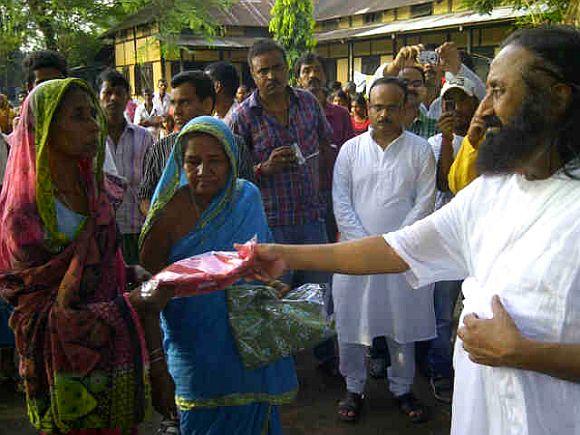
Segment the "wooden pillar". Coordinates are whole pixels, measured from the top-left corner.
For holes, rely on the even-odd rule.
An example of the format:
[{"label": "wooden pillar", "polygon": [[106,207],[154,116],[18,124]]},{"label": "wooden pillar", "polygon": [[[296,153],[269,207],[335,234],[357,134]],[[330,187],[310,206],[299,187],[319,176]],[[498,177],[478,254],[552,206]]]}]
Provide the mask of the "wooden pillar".
[{"label": "wooden pillar", "polygon": [[473,29],[471,28],[469,28],[467,34],[467,53],[470,54],[472,53],[473,45]]},{"label": "wooden pillar", "polygon": [[348,73],[349,81],[353,81],[354,79],[354,45],[352,41],[348,41],[348,57],[349,71]]}]

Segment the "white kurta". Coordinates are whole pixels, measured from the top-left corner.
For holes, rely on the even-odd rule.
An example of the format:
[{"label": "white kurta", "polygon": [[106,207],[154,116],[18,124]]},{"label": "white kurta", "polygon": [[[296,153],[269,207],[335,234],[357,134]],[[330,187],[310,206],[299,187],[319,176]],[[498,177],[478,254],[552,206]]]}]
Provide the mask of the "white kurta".
[{"label": "white kurta", "polygon": [[[491,297],[497,293],[524,336],[539,340],[564,343],[580,343],[580,182],[560,175],[541,181],[528,181],[518,175],[498,177],[480,177],[463,190],[447,205],[427,218],[398,232],[387,234],[385,239],[411,267],[406,277],[415,288],[432,282],[463,279],[464,314],[473,312],[484,318],[491,318]],[[454,354],[455,382],[453,405],[452,435],[521,435],[580,434],[580,384],[561,380],[539,373],[509,368],[495,368],[472,363],[458,338]]]},{"label": "white kurta", "polygon": [[[442,133],[439,133],[427,139],[432,148],[436,163],[438,165],[440,156],[442,143]],[[435,205],[435,210],[439,209],[444,205],[448,203],[453,197],[453,195],[450,191],[444,192],[437,190],[436,194]],[[456,157],[461,147],[462,142],[464,137],[453,134],[452,149],[453,147],[453,157]]]},{"label": "white kurta", "polygon": [[[342,146],[335,165],[333,185],[333,204],[341,240],[352,240],[396,230],[428,215],[433,211],[435,192],[435,163],[432,150],[426,140],[406,131],[384,150],[371,138],[371,133],[367,132],[348,141]],[[370,345],[374,337],[387,336],[400,343],[406,343],[433,338],[435,334],[435,326],[432,287],[425,291],[413,293],[403,274],[393,275],[354,276],[333,275],[333,293],[338,337],[340,342]]]}]

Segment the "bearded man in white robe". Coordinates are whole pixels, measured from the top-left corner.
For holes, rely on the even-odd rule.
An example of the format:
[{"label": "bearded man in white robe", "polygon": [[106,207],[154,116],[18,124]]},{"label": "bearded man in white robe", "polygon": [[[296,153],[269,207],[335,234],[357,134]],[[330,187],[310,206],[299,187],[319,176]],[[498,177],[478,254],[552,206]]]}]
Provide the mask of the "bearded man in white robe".
[{"label": "bearded man in white robe", "polygon": [[485,140],[478,148],[478,167],[481,175],[441,209],[408,227],[376,237],[326,246],[261,245],[257,247],[256,277],[270,279],[288,268],[364,275],[374,273],[406,273],[409,283],[415,288],[437,281],[463,279],[464,307],[454,353],[455,379],[451,432],[455,435],[539,435],[580,433],[580,60],[580,31],[565,27],[539,27],[515,32],[505,42],[491,66],[487,82],[487,93],[472,123],[488,129]]},{"label": "bearded man in white robe", "polygon": [[[369,110],[371,130],[346,142],[341,149],[335,166],[333,185],[333,204],[341,241],[353,240],[394,231],[411,224],[433,212],[435,197],[435,160],[430,146],[426,140],[403,129],[403,109],[407,94],[407,85],[399,78],[380,78],[371,86]],[[346,397],[339,405],[339,418],[353,422],[358,416],[367,378],[366,357],[367,349],[376,337],[386,337],[391,364],[388,370],[389,387],[401,409],[414,423],[425,420],[425,412],[411,392],[415,374],[414,350],[416,341],[428,340],[435,337],[435,325],[432,286],[414,294],[402,274],[359,276],[334,275],[333,292],[340,357],[340,370],[346,381],[347,391]]]}]

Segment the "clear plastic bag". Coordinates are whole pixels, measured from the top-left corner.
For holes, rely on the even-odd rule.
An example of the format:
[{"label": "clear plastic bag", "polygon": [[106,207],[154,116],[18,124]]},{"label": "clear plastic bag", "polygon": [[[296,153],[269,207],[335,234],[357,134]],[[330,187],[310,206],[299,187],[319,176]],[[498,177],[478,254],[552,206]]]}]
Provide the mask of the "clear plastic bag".
[{"label": "clear plastic bag", "polygon": [[314,347],[328,337],[329,325],[323,307],[323,286],[316,284],[307,284],[290,292],[282,299],[278,298],[276,290],[266,286],[244,285],[228,287],[227,291],[229,320],[243,364],[248,369],[253,369],[270,363],[304,349]]},{"label": "clear plastic bag", "polygon": [[306,284],[292,290],[286,294],[282,301],[287,302],[305,302],[317,305],[322,309],[324,305],[324,294],[326,291],[326,285],[320,284]]}]

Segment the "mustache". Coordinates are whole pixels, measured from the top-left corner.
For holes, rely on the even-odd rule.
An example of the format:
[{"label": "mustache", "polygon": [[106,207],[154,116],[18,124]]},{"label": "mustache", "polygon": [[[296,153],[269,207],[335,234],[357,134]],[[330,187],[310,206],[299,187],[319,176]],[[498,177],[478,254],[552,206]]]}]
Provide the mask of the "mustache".
[{"label": "mustache", "polygon": [[510,122],[505,124],[491,116],[486,120],[486,125],[489,120],[492,130],[487,132],[485,139],[478,149],[477,166],[479,173],[490,175],[499,175],[512,174],[537,152],[542,145],[544,138],[549,137],[552,131],[557,130],[557,126],[545,113],[546,102],[550,101],[550,97],[540,93],[530,95],[524,99],[521,107]]},{"label": "mustache", "polygon": [[322,87],[322,83],[320,79],[315,77],[310,79],[309,78],[308,85],[310,87],[318,87],[316,88]]}]

